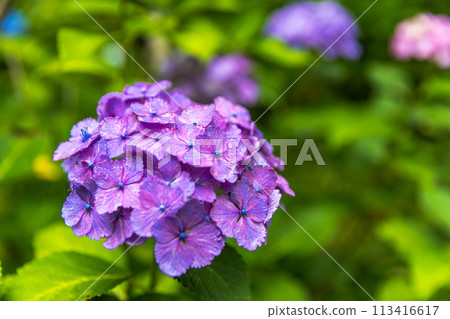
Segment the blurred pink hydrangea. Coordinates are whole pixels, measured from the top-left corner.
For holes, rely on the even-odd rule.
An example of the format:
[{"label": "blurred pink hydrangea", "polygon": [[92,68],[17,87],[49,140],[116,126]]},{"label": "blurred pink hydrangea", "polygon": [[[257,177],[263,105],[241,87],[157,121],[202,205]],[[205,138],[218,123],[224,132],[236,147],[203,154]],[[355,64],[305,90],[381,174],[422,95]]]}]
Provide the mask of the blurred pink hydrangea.
[{"label": "blurred pink hydrangea", "polygon": [[395,57],[400,60],[408,60],[412,58],[420,60],[428,60],[433,61],[443,68],[450,68],[450,18],[444,15],[435,15],[428,13],[421,13],[410,19],[405,20],[398,24],[394,33],[391,44],[392,51]]}]

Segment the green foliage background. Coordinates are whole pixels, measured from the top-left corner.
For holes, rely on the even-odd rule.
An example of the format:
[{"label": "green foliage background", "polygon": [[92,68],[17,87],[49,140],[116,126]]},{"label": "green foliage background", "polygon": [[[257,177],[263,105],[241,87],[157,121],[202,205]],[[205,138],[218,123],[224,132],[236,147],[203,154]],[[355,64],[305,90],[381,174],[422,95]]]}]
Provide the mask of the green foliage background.
[{"label": "green foliage background", "polygon": [[[449,300],[450,294],[450,73],[426,62],[397,62],[392,59],[388,49],[391,34],[399,21],[424,11],[449,14],[450,5],[445,1],[410,0],[394,1],[380,0],[359,22],[364,55],[358,62],[320,60],[257,123],[267,138],[299,139],[300,144],[289,148],[287,169],[283,173],[298,196],[282,198],[287,211],[377,300]],[[5,299],[75,299],[95,277],[124,251],[107,251],[97,242],[75,237],[60,217],[61,207],[68,193],[68,182],[58,163],[52,163],[51,156],[57,145],[68,138],[71,126],[83,118],[94,116],[98,100],[104,93],[122,90],[123,86],[138,81],[151,81],[72,0],[22,0],[13,3],[29,17],[31,28],[26,36],[16,37],[0,36],[0,268],[0,295]],[[175,50],[194,55],[205,63],[217,54],[244,53],[255,61],[255,76],[261,87],[260,101],[251,111],[254,120],[318,57],[317,53],[289,49],[279,42],[265,38],[260,32],[270,11],[285,5],[285,1],[191,0],[79,0],[80,4],[151,74],[158,78],[159,66],[164,57]],[[370,298],[280,209],[269,230],[268,244],[254,252],[236,249],[248,264],[251,300],[366,300]],[[200,298],[194,291],[202,285],[195,273],[183,280],[196,283],[193,294],[176,280],[165,276],[154,266],[151,239],[147,244],[129,250],[84,298],[108,300],[187,300]],[[293,165],[306,138],[314,139],[326,163],[323,167],[307,161],[301,166]],[[358,17],[372,1],[342,0],[342,4]],[[236,287],[237,299],[248,299],[247,288]],[[209,299],[226,299],[222,295],[209,291]],[[105,293],[127,277],[119,286]],[[215,269],[227,266],[216,264]]]}]

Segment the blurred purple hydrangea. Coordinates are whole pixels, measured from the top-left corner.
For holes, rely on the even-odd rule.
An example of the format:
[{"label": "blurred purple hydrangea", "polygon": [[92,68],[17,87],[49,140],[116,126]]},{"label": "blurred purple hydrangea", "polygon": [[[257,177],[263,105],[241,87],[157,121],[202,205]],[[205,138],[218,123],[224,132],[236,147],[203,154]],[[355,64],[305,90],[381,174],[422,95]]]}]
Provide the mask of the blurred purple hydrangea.
[{"label": "blurred purple hydrangea", "polygon": [[[104,239],[103,246],[108,249],[114,249],[123,244],[140,245],[152,236],[155,240],[155,257],[162,271],[169,276],[180,276],[189,269],[206,266],[219,254],[224,246],[226,237],[235,238],[238,244],[251,251],[267,242],[267,228],[284,192],[294,196],[286,180],[276,172],[274,168],[283,169],[283,162],[273,155],[271,146],[263,143],[263,136],[251,120],[247,109],[222,97],[215,98],[214,103],[205,105],[193,102],[179,90],[165,91],[172,85],[167,80],[155,84],[139,83],[127,87],[120,93],[109,93],[100,99],[97,110],[98,120],[90,118],[81,121],[72,128],[69,141],[61,143],[54,154],[54,160],[66,159],[62,164],[71,183],[71,192],[63,206],[62,216],[77,236],[86,236],[95,240]],[[230,75],[219,72],[225,79]]]},{"label": "blurred purple hydrangea", "polygon": [[245,104],[251,106],[255,104],[259,95],[259,87],[257,83],[251,76],[253,69],[252,62],[248,58],[241,55],[236,55],[218,56],[205,66],[193,57],[178,55],[173,55],[164,62],[161,72],[164,77],[169,79],[175,83],[178,87],[190,97],[203,103],[211,103],[216,96],[222,96],[235,103]]},{"label": "blurred purple hydrangea", "polygon": [[[267,35],[280,39],[290,46],[296,48],[302,48],[318,50],[321,53],[329,48],[325,55],[328,59],[334,59],[341,56],[354,61],[360,57],[362,49],[357,39],[359,32],[357,24],[348,29],[354,21],[353,17],[346,9],[336,2],[330,1],[321,1],[319,2],[299,2],[293,3],[273,12],[266,25],[265,30]],[[329,47],[339,38],[339,39],[330,49]]]},{"label": "blurred purple hydrangea", "polygon": [[412,58],[420,60],[429,60],[434,62],[442,68],[450,68],[450,17],[443,15],[435,15],[427,13],[422,13],[410,19],[404,20],[397,26],[391,42],[391,48],[395,57],[400,60],[408,60]]}]

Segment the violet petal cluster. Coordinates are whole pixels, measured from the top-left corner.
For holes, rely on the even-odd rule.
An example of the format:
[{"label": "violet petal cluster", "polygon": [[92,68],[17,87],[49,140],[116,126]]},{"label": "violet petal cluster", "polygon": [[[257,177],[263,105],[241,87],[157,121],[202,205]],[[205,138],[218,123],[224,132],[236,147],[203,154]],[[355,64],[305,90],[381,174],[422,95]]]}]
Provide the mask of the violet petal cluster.
[{"label": "violet petal cluster", "polygon": [[253,72],[253,65],[250,59],[241,55],[236,54],[216,57],[205,66],[192,57],[176,55],[169,57],[165,62],[161,71],[162,75],[171,80],[190,97],[204,103],[211,103],[215,96],[222,96],[235,103],[242,103],[250,106],[255,104],[259,95],[259,87],[257,83],[251,76]]},{"label": "violet petal cluster", "polygon": [[[328,59],[334,59],[340,56],[352,60],[358,59],[361,55],[362,49],[357,39],[359,32],[357,25],[353,25],[350,29],[348,29],[354,22],[353,16],[343,7],[339,4],[333,1],[322,1],[318,2],[297,2],[289,4],[282,8],[273,12],[268,21],[265,28],[265,33],[270,36],[277,38],[294,48],[301,48],[317,50],[321,53],[329,48],[325,55]],[[334,42],[339,38],[335,44]]]},{"label": "violet petal cluster", "polygon": [[450,17],[443,15],[435,15],[427,13],[422,13],[410,19],[405,20],[398,24],[391,41],[391,48],[395,57],[400,60],[408,60],[414,58],[418,60],[428,60],[434,62],[442,68],[450,68]]},{"label": "violet petal cluster", "polygon": [[267,242],[267,229],[284,193],[295,195],[286,180],[274,170],[283,168],[283,164],[251,120],[247,109],[222,97],[215,98],[213,104],[204,105],[193,102],[179,90],[165,91],[172,85],[167,80],[152,84],[140,83],[125,87],[123,92],[109,93],[100,99],[97,109],[98,119],[89,118],[81,121],[72,128],[69,141],[61,143],[54,154],[54,160],[65,160],[62,164],[71,184],[71,191],[62,209],[62,217],[75,234],[97,240],[104,239],[103,246],[108,249],[114,249],[123,244],[140,245],[152,236],[155,240],[155,257],[161,270],[169,276],[180,276],[189,269],[206,266],[221,252],[227,237],[236,239],[237,244],[251,251]]}]

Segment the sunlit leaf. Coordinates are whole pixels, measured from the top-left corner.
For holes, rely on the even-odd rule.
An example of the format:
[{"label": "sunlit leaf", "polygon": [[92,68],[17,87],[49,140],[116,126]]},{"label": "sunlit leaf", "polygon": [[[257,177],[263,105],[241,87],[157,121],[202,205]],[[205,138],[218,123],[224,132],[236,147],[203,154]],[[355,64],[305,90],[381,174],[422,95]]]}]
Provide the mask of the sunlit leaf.
[{"label": "sunlit leaf", "polygon": [[41,259],[37,259],[27,264],[18,270],[17,275],[13,275],[6,278],[4,290],[6,300],[44,301],[59,300],[85,300],[102,294],[113,288],[128,277],[127,273],[120,269],[118,266],[114,265],[105,273],[111,263],[95,257],[74,252],[60,252],[48,256]]}]

